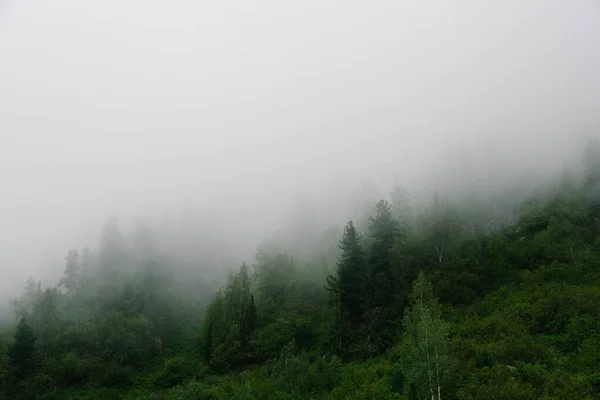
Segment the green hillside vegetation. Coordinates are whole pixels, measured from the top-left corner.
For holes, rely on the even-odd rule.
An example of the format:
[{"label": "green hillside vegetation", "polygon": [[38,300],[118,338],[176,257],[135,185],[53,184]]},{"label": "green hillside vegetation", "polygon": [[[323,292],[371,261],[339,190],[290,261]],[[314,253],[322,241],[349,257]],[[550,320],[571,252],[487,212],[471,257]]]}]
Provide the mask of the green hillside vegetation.
[{"label": "green hillside vegetation", "polygon": [[339,250],[332,252],[325,233],[308,257],[294,257],[292,253],[275,245],[260,247],[254,262],[231,272],[216,294],[212,283],[177,269],[154,250],[152,230],[142,225],[125,235],[114,221],[107,224],[98,251],[68,252],[64,275],[57,287],[43,287],[33,279],[27,282],[23,295],[12,303],[19,324],[1,342],[0,366],[3,398],[12,399],[266,400],[309,399],[505,400],[552,399],[594,400],[600,396],[600,152],[590,152],[584,174],[566,174],[552,186],[538,191],[515,209],[499,209],[494,200],[456,200],[437,195],[423,211],[413,211],[406,191],[396,188],[389,199],[374,204],[369,221],[349,221],[337,239]]}]

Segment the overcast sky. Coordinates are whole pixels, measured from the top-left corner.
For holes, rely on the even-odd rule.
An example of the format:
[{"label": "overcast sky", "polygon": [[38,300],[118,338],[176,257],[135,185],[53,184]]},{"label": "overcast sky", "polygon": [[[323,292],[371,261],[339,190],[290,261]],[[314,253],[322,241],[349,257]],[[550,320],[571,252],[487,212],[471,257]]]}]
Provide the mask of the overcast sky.
[{"label": "overcast sky", "polygon": [[0,280],[5,286],[37,273],[73,246],[81,246],[88,228],[108,216],[158,212],[188,204],[203,210],[218,207],[220,216],[235,211],[235,220],[272,229],[288,198],[302,191],[317,196],[344,192],[342,176],[395,176],[408,181],[456,149],[493,148],[511,164],[544,166],[547,161],[562,157],[581,134],[596,134],[600,112],[600,2],[593,0],[334,1],[330,0],[276,1],[107,0],[99,1],[63,0],[0,0]]}]

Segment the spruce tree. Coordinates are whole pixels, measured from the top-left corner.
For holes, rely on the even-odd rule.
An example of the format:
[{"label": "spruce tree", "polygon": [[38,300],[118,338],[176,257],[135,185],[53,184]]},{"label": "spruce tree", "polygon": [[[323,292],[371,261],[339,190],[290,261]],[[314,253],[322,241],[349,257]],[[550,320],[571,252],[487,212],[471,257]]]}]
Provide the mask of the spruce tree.
[{"label": "spruce tree", "polygon": [[394,291],[396,287],[394,282],[396,275],[392,268],[392,249],[400,233],[399,223],[393,218],[391,205],[386,200],[380,200],[376,206],[376,215],[370,218],[369,228],[371,243],[368,253],[368,272],[369,312],[367,316],[369,347],[376,352],[381,352],[393,342],[395,336],[394,309],[395,300]]},{"label": "spruce tree", "polygon": [[345,342],[353,340],[352,336],[357,332],[367,303],[365,255],[360,242],[360,237],[351,221],[346,225],[339,245],[341,252],[337,267],[337,276],[328,276],[326,282],[326,289],[333,294],[334,303],[337,308],[337,330],[339,350],[341,352]]},{"label": "spruce tree", "polygon": [[245,309],[242,327],[241,331],[242,341],[243,344],[247,344],[248,340],[249,340],[250,336],[254,330],[256,325],[257,313],[254,300],[254,296],[251,294],[247,308]]},{"label": "spruce tree", "polygon": [[59,331],[59,301],[60,295],[57,289],[46,288],[42,294],[36,306],[37,326],[36,331],[36,335],[39,340],[40,346],[44,359],[49,357],[51,343]]},{"label": "spruce tree", "polygon": [[366,277],[366,273],[364,252],[360,243],[360,238],[351,220],[345,227],[342,239],[340,243],[341,254],[338,266],[338,275],[337,280],[340,293],[340,300],[343,308],[349,320],[355,323],[361,318],[365,303],[366,291],[365,285]]},{"label": "spruce tree", "polygon": [[66,265],[65,269],[64,274],[60,281],[60,285],[64,286],[71,295],[74,294],[80,280],[79,257],[77,250],[71,250],[66,258]]},{"label": "spruce tree", "polygon": [[35,334],[32,328],[28,325],[25,317],[22,317],[18,323],[13,342],[9,345],[7,350],[9,371],[16,381],[22,380],[28,376],[33,372],[35,365],[34,354],[36,338]]},{"label": "spruce tree", "polygon": [[393,286],[392,287],[393,277],[391,267],[391,251],[395,241],[400,232],[399,225],[392,215],[392,209],[387,201],[382,200],[375,206],[376,215],[370,218],[369,230],[372,241],[369,251],[368,259],[371,284],[371,307],[382,307],[387,306],[391,298]]},{"label": "spruce tree", "polygon": [[204,339],[202,351],[205,364],[208,365],[210,362],[212,357],[213,345],[213,340],[212,323],[209,323],[207,327],[205,339]]}]

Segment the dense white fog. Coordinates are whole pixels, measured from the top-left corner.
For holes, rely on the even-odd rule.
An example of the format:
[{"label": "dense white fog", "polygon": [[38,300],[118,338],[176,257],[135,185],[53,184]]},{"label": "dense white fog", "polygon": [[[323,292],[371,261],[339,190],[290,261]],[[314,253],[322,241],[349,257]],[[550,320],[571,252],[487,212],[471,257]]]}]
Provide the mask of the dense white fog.
[{"label": "dense white fog", "polygon": [[384,197],[399,182],[416,194],[451,189],[475,182],[487,188],[498,187],[517,176],[553,177],[576,158],[582,138],[600,134],[600,3],[592,0],[468,1],[253,1],[203,2],[184,0],[110,0],[100,1],[0,1],[0,298],[18,293],[28,275],[50,282],[61,274],[69,248],[95,247],[102,224],[115,215],[126,225],[135,217],[144,218],[189,240],[186,247],[211,256],[197,262],[234,267],[252,256],[255,248],[285,224],[302,223],[317,231],[345,221],[362,201],[360,187],[372,180]]}]

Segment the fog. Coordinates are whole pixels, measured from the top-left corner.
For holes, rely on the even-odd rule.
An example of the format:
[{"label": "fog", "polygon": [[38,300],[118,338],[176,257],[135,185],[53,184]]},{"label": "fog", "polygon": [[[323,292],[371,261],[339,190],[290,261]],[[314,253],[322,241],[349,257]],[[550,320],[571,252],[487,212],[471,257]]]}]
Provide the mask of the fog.
[{"label": "fog", "polygon": [[203,227],[200,247],[226,252],[225,262],[239,263],[252,256],[255,247],[294,218],[294,204],[315,204],[307,213],[320,229],[346,221],[362,185],[371,181],[385,196],[391,186],[400,182],[415,192],[474,179],[490,187],[526,173],[549,178],[574,159],[583,136],[598,135],[600,109],[600,4],[596,1],[376,1],[238,1],[218,2],[138,0],[87,2],[72,0],[0,1],[0,289],[3,297],[17,293],[29,274],[50,282],[63,271],[64,258],[70,248],[95,247],[103,221],[116,215],[124,223],[137,216],[176,226]]}]

